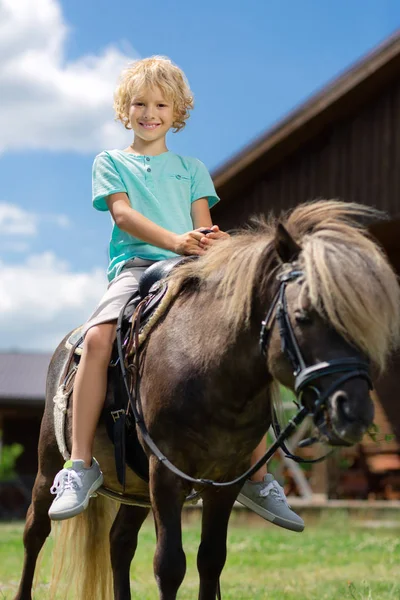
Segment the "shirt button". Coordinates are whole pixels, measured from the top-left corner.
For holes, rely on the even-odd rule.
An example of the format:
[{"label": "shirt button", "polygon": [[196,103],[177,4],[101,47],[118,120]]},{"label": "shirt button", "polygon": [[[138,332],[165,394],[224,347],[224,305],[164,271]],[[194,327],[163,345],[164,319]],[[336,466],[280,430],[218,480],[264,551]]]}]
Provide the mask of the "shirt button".
[{"label": "shirt button", "polygon": [[147,172],[151,172],[151,168],[147,168]]},{"label": "shirt button", "polygon": [[150,159],[149,157],[148,157],[146,157],[146,161],[148,161],[149,163]]},{"label": "shirt button", "polygon": [[177,179],[181,179],[181,175],[177,175],[176,177]]}]

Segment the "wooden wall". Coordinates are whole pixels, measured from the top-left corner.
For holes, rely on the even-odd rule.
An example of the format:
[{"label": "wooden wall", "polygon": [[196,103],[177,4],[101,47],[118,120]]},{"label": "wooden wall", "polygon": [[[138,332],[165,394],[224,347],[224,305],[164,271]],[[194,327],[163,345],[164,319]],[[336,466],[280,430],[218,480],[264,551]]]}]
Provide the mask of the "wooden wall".
[{"label": "wooden wall", "polygon": [[24,451],[17,461],[17,470],[20,475],[35,475],[37,471],[38,444],[41,420],[43,412],[43,406],[32,407],[24,406],[11,405],[1,407],[0,411],[3,434],[2,442],[5,446],[14,443],[19,443],[23,445]]},{"label": "wooden wall", "polygon": [[235,194],[222,200],[213,210],[213,221],[226,228],[237,227],[246,222],[250,215],[272,211],[278,213],[305,201],[317,198],[340,198],[347,201],[354,201],[376,206],[394,215],[400,211],[400,81],[382,90],[361,108],[341,122],[332,123],[313,139],[282,160],[279,164],[260,175],[258,179],[251,187],[243,190],[239,183]]}]

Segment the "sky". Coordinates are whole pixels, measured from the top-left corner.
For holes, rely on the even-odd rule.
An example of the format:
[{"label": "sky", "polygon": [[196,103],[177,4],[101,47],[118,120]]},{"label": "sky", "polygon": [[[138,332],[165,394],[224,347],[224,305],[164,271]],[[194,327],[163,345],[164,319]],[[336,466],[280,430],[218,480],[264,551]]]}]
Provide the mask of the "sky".
[{"label": "sky", "polygon": [[154,0],[148,3],[133,0],[0,0],[0,351],[53,351],[67,332],[85,321],[97,304],[106,287],[107,250],[111,229],[110,215],[93,210],[91,203],[91,168],[95,155],[105,149],[124,148],[132,142],[131,134],[113,120],[112,99],[120,71],[132,60],[153,55],[167,55],[185,71],[195,96],[195,108],[184,131],[167,137],[169,150],[201,159],[212,172],[292,110],[392,34],[400,25],[400,3],[396,0],[240,0],[203,0],[190,3],[179,0]]}]

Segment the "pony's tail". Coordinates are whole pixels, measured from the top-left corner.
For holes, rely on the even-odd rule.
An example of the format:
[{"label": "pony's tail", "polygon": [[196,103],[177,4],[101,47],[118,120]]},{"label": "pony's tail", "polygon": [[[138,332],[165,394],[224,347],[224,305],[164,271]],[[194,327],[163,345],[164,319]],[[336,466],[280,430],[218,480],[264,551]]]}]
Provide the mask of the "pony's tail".
[{"label": "pony's tail", "polygon": [[52,570],[49,594],[49,599],[70,598],[77,600],[109,600],[112,596],[112,575],[110,555],[109,532],[118,507],[117,503],[102,496],[98,496],[90,501],[87,509],[81,515],[53,524],[54,542],[54,548],[52,556]]}]

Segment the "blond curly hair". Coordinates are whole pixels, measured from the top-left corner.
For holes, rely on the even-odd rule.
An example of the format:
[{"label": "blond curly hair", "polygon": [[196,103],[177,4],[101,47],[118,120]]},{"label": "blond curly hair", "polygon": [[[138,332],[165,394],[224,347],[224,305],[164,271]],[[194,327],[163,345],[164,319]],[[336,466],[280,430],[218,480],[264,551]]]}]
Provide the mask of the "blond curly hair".
[{"label": "blond curly hair", "polygon": [[185,126],[185,121],[190,117],[189,112],[193,107],[194,103],[193,94],[190,89],[188,82],[182,70],[171,62],[169,58],[161,56],[152,56],[152,57],[139,60],[132,63],[122,72],[119,85],[114,93],[114,107],[117,120],[121,121],[126,129],[131,129],[129,121],[129,113],[132,97],[148,87],[159,87],[167,100],[173,102],[174,108],[174,121],[172,126],[174,132],[182,130]]}]

